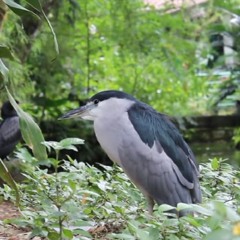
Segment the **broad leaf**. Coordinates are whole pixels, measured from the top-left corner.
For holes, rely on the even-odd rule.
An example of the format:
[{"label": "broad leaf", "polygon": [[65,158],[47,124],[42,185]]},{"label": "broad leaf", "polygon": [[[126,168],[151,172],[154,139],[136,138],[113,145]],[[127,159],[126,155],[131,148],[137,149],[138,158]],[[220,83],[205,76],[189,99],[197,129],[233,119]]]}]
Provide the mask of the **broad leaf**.
[{"label": "broad leaf", "polygon": [[178,203],[177,206],[177,210],[179,211],[188,209],[191,210],[192,208],[193,207],[189,204],[183,203]]},{"label": "broad leaf", "polygon": [[39,127],[34,121],[30,115],[22,110],[15,101],[14,99],[6,87],[8,97],[12,105],[17,112],[18,115],[20,119],[20,126],[22,135],[24,140],[32,150],[34,155],[38,160],[40,164],[46,163],[45,162],[47,157],[46,147],[42,144],[40,143],[44,142],[44,138],[41,131]]},{"label": "broad leaf", "polygon": [[161,212],[169,211],[175,209],[176,209],[176,208],[167,204],[162,204],[158,207],[158,211]]},{"label": "broad leaf", "polygon": [[29,15],[29,14],[34,16],[38,18],[39,18],[38,15],[37,15],[33,12],[17,3],[11,0],[3,0],[3,1],[13,12],[19,16]]}]

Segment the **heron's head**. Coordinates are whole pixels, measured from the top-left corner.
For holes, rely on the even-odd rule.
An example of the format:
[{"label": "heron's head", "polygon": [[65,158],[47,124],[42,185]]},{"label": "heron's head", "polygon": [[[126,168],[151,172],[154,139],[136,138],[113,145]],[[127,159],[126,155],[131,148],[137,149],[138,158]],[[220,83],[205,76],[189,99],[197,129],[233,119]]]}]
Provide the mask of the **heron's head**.
[{"label": "heron's head", "polygon": [[85,105],[78,108],[70,111],[63,115],[60,119],[76,118],[80,118],[88,120],[94,120],[100,117],[109,117],[114,116],[117,114],[122,114],[123,112],[128,110],[137,100],[132,96],[124,92],[120,91],[113,90],[109,90],[107,91],[103,91],[96,94],[89,99]]}]

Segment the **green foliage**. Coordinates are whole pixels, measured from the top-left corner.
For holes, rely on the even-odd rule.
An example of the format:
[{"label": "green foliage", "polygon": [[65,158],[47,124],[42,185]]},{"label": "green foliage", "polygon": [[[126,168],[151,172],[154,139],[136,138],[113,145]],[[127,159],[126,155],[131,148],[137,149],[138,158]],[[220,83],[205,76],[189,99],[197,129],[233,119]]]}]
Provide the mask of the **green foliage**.
[{"label": "green foliage", "polygon": [[16,205],[19,205],[20,197],[17,185],[16,184],[16,183],[12,177],[4,163],[1,159],[0,157],[0,175],[2,180],[6,183],[14,190],[15,190],[16,199],[15,200]]},{"label": "green foliage", "polygon": [[[58,44],[57,40],[56,35],[49,20],[44,12],[40,1],[38,0],[27,0],[28,4],[35,9],[35,12],[37,9],[37,14],[33,11],[32,11],[25,7],[11,0],[4,0],[1,5],[2,9],[4,5],[4,2],[8,7],[10,9],[18,16],[22,17],[28,15],[33,16],[39,20],[40,20],[40,17],[42,14],[49,27],[52,33],[54,39],[55,49],[58,55],[59,51]],[[5,86],[8,82],[8,78],[7,73],[8,75],[8,69],[1,59],[2,58],[8,58],[12,60],[14,60],[11,52],[9,46],[2,45],[1,47],[0,56],[0,84],[2,81]]]},{"label": "green foliage", "polygon": [[201,165],[203,173],[202,175],[204,179],[203,183],[201,184],[204,190],[205,195],[208,199],[212,199],[219,200],[225,202],[229,205],[233,206],[237,206],[240,198],[239,177],[239,171],[232,168],[233,167],[225,162],[226,160],[214,158],[210,160],[212,162],[205,164]]},{"label": "green foliage", "polygon": [[[102,170],[71,159],[60,161],[56,158],[49,159],[55,167],[55,173],[49,174],[47,170],[29,168],[25,174],[26,180],[19,185],[21,192],[21,209],[22,217],[10,221],[24,227],[29,226],[32,230],[32,236],[42,236],[50,239],[88,239],[105,237],[107,239],[157,239],[171,239],[175,240],[182,239],[204,239],[208,240],[223,239],[240,239],[240,221],[239,208],[240,192],[239,177],[240,173],[223,160],[219,159],[213,159],[208,163],[201,165],[201,184],[203,192],[203,204],[197,205],[178,204],[177,210],[190,208],[195,212],[194,216],[189,215],[179,219],[167,212],[174,207],[166,205],[156,206],[153,216],[149,216],[146,211],[145,201],[141,193],[132,184],[119,167],[100,166]],[[45,145],[55,149],[57,158],[60,149],[73,149],[74,144],[83,144],[81,139],[66,139],[59,142],[44,142]],[[30,164],[30,156],[25,150],[18,153],[19,158],[25,160]],[[1,189],[1,193],[5,198],[11,196],[10,188]],[[61,166],[61,172],[57,171]]]},{"label": "green foliage", "polygon": [[240,128],[236,129],[235,128],[233,139],[234,143],[236,146],[240,144]]},{"label": "green foliage", "polygon": [[[7,65],[11,66],[10,77],[10,83],[14,92],[26,101],[33,101],[35,106],[30,109],[40,120],[57,117],[60,112],[64,112],[68,107],[72,107],[92,94],[104,89],[119,89],[124,90],[149,103],[160,111],[175,115],[184,115],[196,113],[205,113],[210,110],[210,103],[216,100],[219,94],[219,85],[225,80],[214,73],[214,69],[208,69],[206,65],[207,60],[213,53],[209,41],[210,33],[225,31],[235,35],[238,31],[229,25],[228,16],[239,14],[239,10],[235,8],[235,0],[221,2],[217,1],[207,1],[204,6],[196,6],[196,12],[205,10],[204,16],[200,19],[193,19],[188,10],[183,8],[174,14],[166,14],[167,9],[154,10],[153,8],[146,9],[142,1],[138,0],[106,1],[101,0],[65,1],[51,2],[57,5],[52,8],[45,2],[28,0],[23,12],[29,14],[33,10],[49,24],[48,15],[54,27],[54,33],[52,27],[39,20],[35,30],[40,34],[29,37],[22,29],[20,20],[11,14],[5,24],[0,39],[8,50],[10,47],[16,57],[15,61],[9,61],[0,68],[2,75],[6,76],[6,70],[3,66]],[[56,53],[59,45],[60,56],[56,59]],[[48,10],[47,14],[44,13],[43,8]],[[19,85],[23,91],[18,91]],[[206,77],[201,76],[202,71]]]},{"label": "green foliage", "polygon": [[[71,96],[76,100],[85,98],[94,92],[105,89],[122,89],[137,96],[143,100],[151,103],[157,108],[169,113],[177,113],[181,108],[181,115],[198,108],[190,105],[196,104],[205,93],[206,88],[205,81],[196,75],[197,59],[193,58],[198,44],[194,39],[198,24],[190,21],[189,16],[178,14],[172,15],[166,14],[163,18],[163,12],[151,10],[145,12],[143,2],[138,0],[130,1],[124,0],[111,2],[95,0],[89,1],[85,0],[74,5],[69,1],[63,1],[57,13],[52,10],[53,16],[51,20],[54,24],[54,29],[57,35],[62,56],[51,62],[55,56],[54,43],[50,38],[47,27],[43,25],[40,30],[41,36],[31,43],[31,51],[25,60],[34,89],[31,100],[35,101],[39,107],[39,115],[44,110],[44,116],[55,116],[57,108],[66,107],[66,102]],[[53,106],[48,101],[58,101],[59,97],[66,100]],[[4,29],[4,34],[10,38],[13,31],[7,32],[8,28]],[[13,18],[12,25],[18,24]],[[71,9],[67,14],[65,9]],[[55,111],[51,111],[54,106]],[[21,79],[16,81],[20,83]]]}]

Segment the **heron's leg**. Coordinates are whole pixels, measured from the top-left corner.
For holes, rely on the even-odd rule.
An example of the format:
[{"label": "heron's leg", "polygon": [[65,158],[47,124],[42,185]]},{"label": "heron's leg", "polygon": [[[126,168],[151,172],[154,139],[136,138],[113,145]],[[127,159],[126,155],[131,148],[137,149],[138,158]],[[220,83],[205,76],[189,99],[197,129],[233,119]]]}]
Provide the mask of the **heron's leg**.
[{"label": "heron's leg", "polygon": [[153,213],[154,201],[150,196],[146,196],[147,203],[148,207],[148,211],[151,216]]}]

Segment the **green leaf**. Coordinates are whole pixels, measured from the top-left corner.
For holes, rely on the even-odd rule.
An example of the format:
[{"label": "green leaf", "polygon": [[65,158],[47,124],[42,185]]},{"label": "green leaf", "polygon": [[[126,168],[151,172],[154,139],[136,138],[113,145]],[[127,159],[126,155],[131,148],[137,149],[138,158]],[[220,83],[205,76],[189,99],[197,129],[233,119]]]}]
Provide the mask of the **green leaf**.
[{"label": "green leaf", "polygon": [[58,234],[57,232],[52,230],[53,231],[49,231],[48,234],[48,236],[47,236],[49,240],[59,240],[60,238],[59,232]]},{"label": "green leaf", "polygon": [[117,213],[119,213],[123,214],[124,213],[124,209],[119,206],[115,206],[114,208]]},{"label": "green leaf", "polygon": [[112,239],[130,240],[136,240],[136,238],[135,237],[130,235],[131,234],[121,233],[111,233],[113,234],[108,234],[108,236],[113,236],[114,238]]},{"label": "green leaf", "polygon": [[192,204],[193,210],[197,212],[207,216],[211,216],[213,211],[208,207],[209,208],[201,206],[196,204]]},{"label": "green leaf", "polygon": [[63,229],[63,235],[68,238],[71,239],[73,238],[73,232],[71,230],[67,229]]},{"label": "green leaf", "polygon": [[154,228],[152,226],[149,230],[149,238],[153,240],[156,240],[154,239],[158,240],[160,237],[160,233],[158,228]]},{"label": "green leaf", "polygon": [[40,13],[42,10],[42,8],[40,3],[39,0],[26,0],[27,3],[35,9],[39,11]]},{"label": "green leaf", "polygon": [[128,223],[128,227],[131,233],[132,232],[136,234],[133,234],[137,236],[137,239],[143,240],[147,240],[149,239],[149,235],[148,232],[143,230],[138,226],[140,223],[136,221],[129,221]]},{"label": "green leaf", "polygon": [[51,147],[52,148],[55,150],[61,150],[66,149],[71,150],[78,151],[76,147],[73,145],[84,144],[84,140],[77,138],[67,138],[60,141],[61,142],[51,141],[47,141],[41,142],[48,148],[49,152]]},{"label": "green leaf", "polygon": [[189,204],[183,203],[178,203],[177,206],[177,210],[179,211],[187,209],[191,210],[192,208],[193,207]]},{"label": "green leaf", "polygon": [[14,59],[14,57],[9,47],[2,45],[0,45],[0,58],[8,58],[12,60]]},{"label": "green leaf", "polygon": [[3,1],[13,12],[19,16],[29,15],[29,14],[38,18],[40,17],[33,12],[26,8],[25,8],[19,4],[11,0],[3,0]]},{"label": "green leaf", "polygon": [[32,163],[33,161],[33,157],[26,148],[20,148],[16,153],[16,157],[19,159],[24,160],[22,161],[27,162]]},{"label": "green leaf", "polygon": [[52,150],[50,149],[52,148],[56,150],[59,150],[59,146],[58,142],[54,141],[43,141],[42,144],[47,147],[48,151]]},{"label": "green leaf", "polygon": [[213,170],[218,170],[220,166],[219,161],[217,158],[215,158],[211,160],[211,166]]},{"label": "green leaf", "polygon": [[232,239],[232,235],[230,231],[225,229],[218,229],[220,230],[216,230],[206,235],[207,236],[202,239],[206,240],[228,240]]},{"label": "green leaf", "polygon": [[8,74],[9,70],[8,69],[2,61],[0,58],[0,82],[7,83],[8,81]]},{"label": "green leaf", "polygon": [[46,147],[42,144],[40,143],[44,142],[44,138],[42,134],[41,130],[37,124],[34,121],[30,115],[22,110],[15,101],[6,86],[6,90],[8,95],[9,100],[16,111],[20,119],[20,125],[22,136],[24,140],[32,150],[34,155],[38,160],[40,164],[45,162],[47,158],[47,156]]},{"label": "green leaf", "polygon": [[103,180],[99,180],[97,184],[97,185],[99,188],[101,190],[105,192],[106,192],[106,189],[108,189],[107,185],[108,183],[107,182]]},{"label": "green leaf", "polygon": [[11,188],[15,190],[16,196],[16,203],[17,207],[19,205],[20,197],[18,188],[15,181],[14,180],[9,172],[7,168],[1,159],[0,160],[0,176],[4,182],[6,182]]},{"label": "green leaf", "polygon": [[70,179],[69,178],[68,183],[69,187],[74,191],[76,190],[77,186],[77,185],[76,181],[74,181]]},{"label": "green leaf", "polygon": [[71,145],[75,145],[84,144],[84,140],[79,138],[68,138],[64,139],[59,142],[60,146],[65,147]]},{"label": "green leaf", "polygon": [[136,230],[136,234],[138,238],[138,239],[143,240],[152,240],[154,239],[150,239],[148,232],[143,230],[139,228],[139,229]]},{"label": "green leaf", "polygon": [[161,204],[158,208],[159,213],[160,212],[163,212],[175,209],[175,207],[165,204]]}]

